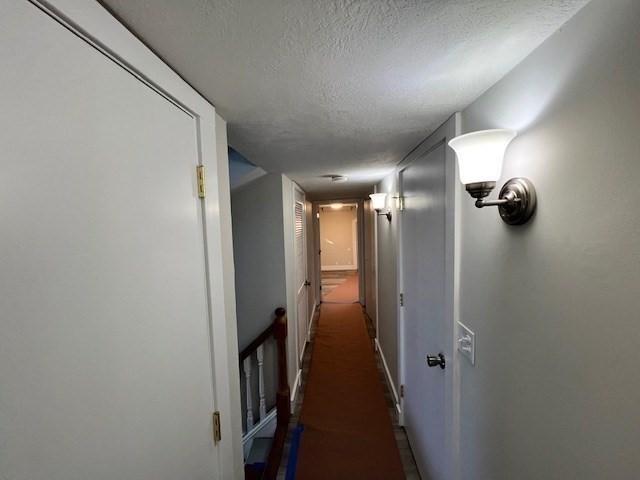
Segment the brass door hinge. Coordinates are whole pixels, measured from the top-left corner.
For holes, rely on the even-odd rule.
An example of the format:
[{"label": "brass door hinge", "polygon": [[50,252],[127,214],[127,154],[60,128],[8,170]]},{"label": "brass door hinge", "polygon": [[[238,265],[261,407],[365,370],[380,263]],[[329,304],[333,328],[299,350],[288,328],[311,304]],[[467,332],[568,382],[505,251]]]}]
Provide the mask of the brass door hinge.
[{"label": "brass door hinge", "polygon": [[216,444],[221,441],[221,434],[220,417],[220,413],[221,412],[217,411],[213,413],[213,434],[214,444]]},{"label": "brass door hinge", "polygon": [[401,293],[399,295],[399,302],[401,307],[404,306],[404,295],[405,294]]},{"label": "brass door hinge", "polygon": [[206,182],[205,165],[199,165],[196,168],[197,176],[197,180],[198,198],[206,198]]},{"label": "brass door hinge", "polygon": [[404,385],[401,384],[400,387],[400,397],[403,398],[404,398]]}]

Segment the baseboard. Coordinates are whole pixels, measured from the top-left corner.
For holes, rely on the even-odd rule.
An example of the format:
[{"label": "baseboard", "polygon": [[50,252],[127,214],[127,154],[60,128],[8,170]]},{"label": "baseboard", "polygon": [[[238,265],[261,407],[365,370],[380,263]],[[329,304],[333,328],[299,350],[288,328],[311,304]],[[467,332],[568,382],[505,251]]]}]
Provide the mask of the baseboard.
[{"label": "baseboard", "polygon": [[383,364],[385,375],[386,380],[388,385],[392,392],[396,409],[399,416],[401,417],[402,413],[399,395],[394,385],[386,360],[384,353],[377,338],[376,337],[375,342],[376,348],[380,355]]},{"label": "baseboard", "polygon": [[314,318],[319,305],[320,304],[315,304],[313,308],[309,319],[307,331],[307,342],[310,342],[311,338],[310,333]]},{"label": "baseboard", "polygon": [[256,424],[244,434],[242,438],[244,457],[246,458],[251,448],[254,438],[260,434],[268,437],[273,436],[276,427],[277,413],[276,408],[272,408],[260,422]]},{"label": "baseboard", "polygon": [[321,271],[333,271],[350,270],[354,271],[358,269],[356,265],[330,265],[328,266],[323,266],[321,267]]},{"label": "baseboard", "polygon": [[291,404],[291,409],[293,413],[293,411],[297,397],[298,391],[298,389],[300,385],[302,370],[300,368],[297,372],[295,380],[293,386],[291,390],[291,396],[290,400]]},{"label": "baseboard", "polygon": [[315,305],[310,316],[307,327],[307,331],[305,341],[305,343],[299,356],[299,364],[302,365],[306,349],[310,341],[310,333],[314,317],[316,312],[317,306],[318,305]]}]

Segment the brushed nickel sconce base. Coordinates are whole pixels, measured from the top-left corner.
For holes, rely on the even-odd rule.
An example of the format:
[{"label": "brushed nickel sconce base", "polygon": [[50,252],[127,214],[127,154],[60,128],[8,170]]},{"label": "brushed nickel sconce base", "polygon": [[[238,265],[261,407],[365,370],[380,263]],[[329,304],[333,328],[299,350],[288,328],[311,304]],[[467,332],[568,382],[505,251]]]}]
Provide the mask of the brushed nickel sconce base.
[{"label": "brushed nickel sconce base", "polygon": [[501,189],[498,200],[483,200],[495,186],[495,182],[486,182],[467,184],[466,188],[470,195],[476,199],[475,206],[481,208],[492,206],[497,206],[501,217],[504,222],[511,225],[521,225],[527,222],[535,212],[537,200],[536,192],[534,186],[528,179],[519,177],[508,180]]},{"label": "brushed nickel sconce base", "polygon": [[529,221],[536,209],[537,199],[535,187],[527,178],[513,178],[507,181],[503,186],[499,195],[499,199],[507,199],[508,201],[498,206],[499,214],[504,222],[511,225],[521,225]]}]

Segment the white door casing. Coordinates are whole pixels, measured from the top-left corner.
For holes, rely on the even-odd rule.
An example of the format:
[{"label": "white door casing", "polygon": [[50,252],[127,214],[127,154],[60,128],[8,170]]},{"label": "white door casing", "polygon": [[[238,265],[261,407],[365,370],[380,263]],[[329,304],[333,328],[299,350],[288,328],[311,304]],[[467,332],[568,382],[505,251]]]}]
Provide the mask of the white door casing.
[{"label": "white door casing", "polygon": [[358,198],[348,199],[343,199],[316,201],[312,202],[313,216],[313,220],[311,235],[313,234],[315,250],[314,261],[315,267],[313,272],[316,285],[316,291],[317,304],[321,304],[323,295],[321,288],[322,278],[321,249],[321,236],[320,223],[318,217],[321,206],[337,202],[344,203],[355,203],[357,212],[356,215],[356,231],[355,256],[358,273],[359,291],[359,302],[364,305],[365,303],[365,293],[367,278],[363,266],[365,262],[365,201]]},{"label": "white door casing", "polygon": [[[0,338],[0,476],[13,479],[192,478],[242,478],[237,371],[228,367],[237,363],[232,269],[229,232],[228,183],[216,146],[224,133],[214,109],[96,3],[60,0],[50,3],[23,0],[1,4],[0,47],[3,115],[0,140],[3,150],[0,171],[0,216],[2,220],[0,285],[5,299],[0,305],[3,334]],[[197,198],[195,166],[208,165],[208,198]],[[215,446],[212,436],[212,411],[221,411],[222,441]]]},{"label": "white door casing", "polygon": [[[399,185],[403,203],[400,219],[399,263],[400,267],[400,291],[403,295],[403,305],[400,309],[401,382],[404,386],[402,405],[403,419],[422,477],[436,480],[457,479],[458,425],[458,370],[454,338],[457,298],[455,212],[459,183],[455,175],[455,157],[446,143],[460,130],[456,114],[420,145],[399,167]],[[445,370],[427,367],[426,356],[444,353],[447,364]]]},{"label": "white door casing", "polygon": [[365,233],[364,248],[364,266],[365,292],[365,304],[367,313],[375,325],[377,323],[376,302],[376,275],[375,271],[376,267],[375,230],[375,220],[376,214],[371,207],[371,201],[367,200],[364,204],[364,216],[363,220]]},{"label": "white door casing", "polygon": [[304,350],[308,337],[308,322],[309,318],[308,309],[308,293],[306,238],[306,229],[305,194],[297,185],[294,189],[294,243],[295,265],[296,310],[297,332],[297,355],[301,364]]}]

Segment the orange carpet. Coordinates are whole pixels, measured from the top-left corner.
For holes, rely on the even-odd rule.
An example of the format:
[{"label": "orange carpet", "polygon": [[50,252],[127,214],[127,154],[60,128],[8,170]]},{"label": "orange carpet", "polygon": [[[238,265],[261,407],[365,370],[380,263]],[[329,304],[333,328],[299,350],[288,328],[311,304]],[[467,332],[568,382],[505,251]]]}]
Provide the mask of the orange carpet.
[{"label": "orange carpet", "polygon": [[343,283],[338,286],[329,293],[323,297],[323,301],[327,302],[342,303],[354,303],[359,301],[359,284],[357,275],[349,275]]},{"label": "orange carpet", "polygon": [[304,425],[299,453],[296,479],[303,480],[351,479],[374,480],[391,480],[404,478],[402,465],[375,360],[372,343],[367,332],[361,304],[338,305],[334,304],[322,304],[315,337],[309,373],[299,422]]}]

